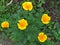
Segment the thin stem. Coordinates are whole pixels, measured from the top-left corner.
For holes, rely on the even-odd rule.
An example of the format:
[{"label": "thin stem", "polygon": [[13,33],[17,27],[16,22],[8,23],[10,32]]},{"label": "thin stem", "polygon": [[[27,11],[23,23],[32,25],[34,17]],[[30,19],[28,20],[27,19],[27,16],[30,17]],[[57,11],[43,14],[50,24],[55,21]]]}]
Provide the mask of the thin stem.
[{"label": "thin stem", "polygon": [[12,0],[8,3],[7,2],[7,6],[8,6],[14,1]]}]

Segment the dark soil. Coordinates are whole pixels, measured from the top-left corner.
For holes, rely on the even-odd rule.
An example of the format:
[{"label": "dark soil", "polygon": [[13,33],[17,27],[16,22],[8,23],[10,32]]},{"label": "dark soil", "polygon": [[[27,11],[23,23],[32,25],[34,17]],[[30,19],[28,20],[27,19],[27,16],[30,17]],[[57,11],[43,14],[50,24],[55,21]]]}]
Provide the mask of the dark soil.
[{"label": "dark soil", "polygon": [[3,39],[2,41],[2,45],[13,45],[13,42],[11,40],[7,39]]}]

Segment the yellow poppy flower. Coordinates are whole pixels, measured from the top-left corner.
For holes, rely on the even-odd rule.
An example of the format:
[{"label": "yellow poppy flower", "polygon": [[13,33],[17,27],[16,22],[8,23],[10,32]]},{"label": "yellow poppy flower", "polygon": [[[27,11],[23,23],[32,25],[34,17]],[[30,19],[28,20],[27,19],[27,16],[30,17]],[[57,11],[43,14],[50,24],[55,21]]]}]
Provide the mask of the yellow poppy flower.
[{"label": "yellow poppy flower", "polygon": [[1,27],[4,28],[8,28],[9,27],[9,23],[6,21],[5,21],[1,23]]},{"label": "yellow poppy flower", "polygon": [[28,24],[27,20],[23,19],[22,19],[20,20],[19,20],[17,24],[19,29],[22,30],[27,29],[25,28],[29,25]]},{"label": "yellow poppy flower", "polygon": [[39,32],[38,39],[40,42],[45,42],[47,39],[47,35],[45,35],[42,31],[40,34]]},{"label": "yellow poppy flower", "polygon": [[24,2],[22,5],[22,6],[24,10],[28,10],[31,11],[33,7],[32,3],[30,2]]},{"label": "yellow poppy flower", "polygon": [[51,18],[52,17],[48,16],[48,14],[43,14],[41,19],[42,23],[47,24],[50,22]]}]

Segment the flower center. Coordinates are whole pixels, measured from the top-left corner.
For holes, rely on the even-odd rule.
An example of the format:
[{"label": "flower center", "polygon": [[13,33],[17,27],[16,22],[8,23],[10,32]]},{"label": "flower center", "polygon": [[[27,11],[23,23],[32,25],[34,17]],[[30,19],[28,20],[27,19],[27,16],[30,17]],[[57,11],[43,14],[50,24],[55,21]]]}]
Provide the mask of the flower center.
[{"label": "flower center", "polygon": [[43,41],[45,40],[44,34],[43,36],[42,34],[39,38]]},{"label": "flower center", "polygon": [[25,22],[21,22],[20,25],[21,27],[25,27],[26,26]]},{"label": "flower center", "polygon": [[7,27],[7,24],[5,22],[4,27]]},{"label": "flower center", "polygon": [[49,21],[49,17],[44,17],[43,20],[44,22],[48,22]]}]

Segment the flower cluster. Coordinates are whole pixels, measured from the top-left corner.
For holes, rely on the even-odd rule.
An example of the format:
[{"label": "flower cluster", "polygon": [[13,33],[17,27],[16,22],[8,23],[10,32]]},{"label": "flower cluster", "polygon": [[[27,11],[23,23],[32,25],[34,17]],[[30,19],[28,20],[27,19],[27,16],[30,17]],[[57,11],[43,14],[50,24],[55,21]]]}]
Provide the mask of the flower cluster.
[{"label": "flower cluster", "polygon": [[[43,24],[49,24],[49,22],[50,22],[51,18],[50,16],[48,16],[48,14],[43,14],[41,20]],[[24,10],[28,10],[31,11],[33,7],[33,6],[31,2],[24,2],[22,5],[22,6]],[[47,35],[43,33],[43,32],[39,33],[39,35],[38,35],[38,39],[40,42],[45,42],[47,40]],[[22,22],[21,24],[19,23],[18,26],[19,29],[26,29],[27,21],[22,20],[23,22]],[[23,27],[21,28],[21,26],[20,26],[22,24],[23,25]],[[20,20],[21,21],[21,20]],[[24,22],[24,23],[23,22]],[[23,23],[23,24],[22,23]],[[20,25],[19,25],[20,24]],[[24,26],[25,26],[25,27]]]},{"label": "flower cluster", "polygon": [[[25,30],[26,29],[28,25],[28,21],[24,19],[22,19],[18,21],[17,25],[18,29],[23,30]],[[25,2],[22,4],[22,8],[25,10],[29,10],[30,12],[33,8],[33,6],[31,2]],[[48,14],[43,14],[41,18],[42,23],[45,24],[49,24],[49,23],[51,19],[50,15],[49,17]],[[41,42],[45,42],[47,40],[47,36],[48,35],[44,34],[44,32],[40,32],[38,36],[38,40]],[[1,27],[4,28],[9,28],[9,22],[5,21],[1,23]]]}]

